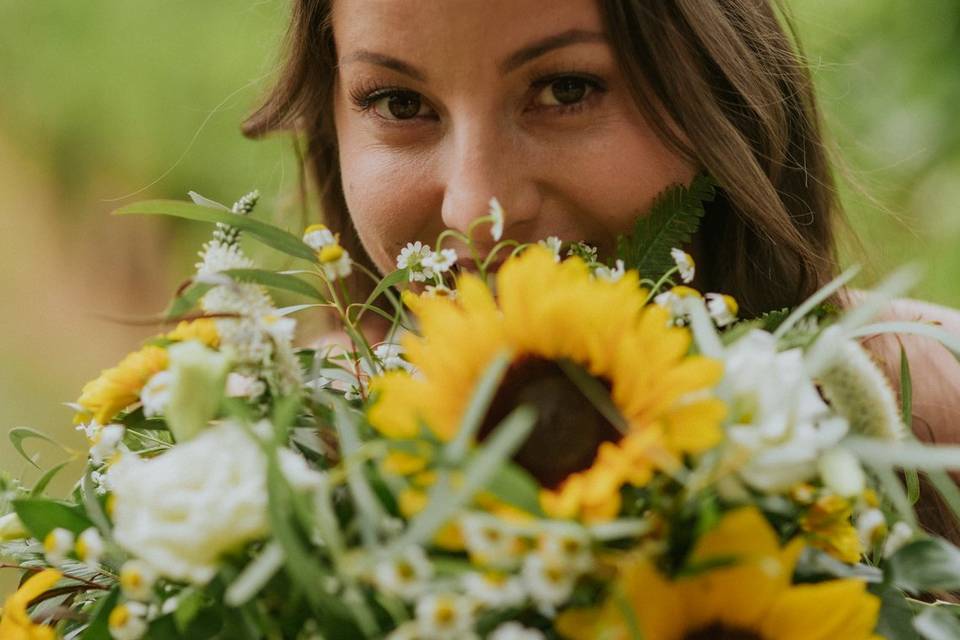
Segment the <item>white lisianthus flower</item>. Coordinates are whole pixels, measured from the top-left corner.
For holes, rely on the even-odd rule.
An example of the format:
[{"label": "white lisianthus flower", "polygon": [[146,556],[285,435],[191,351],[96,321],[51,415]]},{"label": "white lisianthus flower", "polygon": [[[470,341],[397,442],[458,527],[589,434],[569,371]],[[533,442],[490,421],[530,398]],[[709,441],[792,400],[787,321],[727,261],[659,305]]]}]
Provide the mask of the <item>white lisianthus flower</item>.
[{"label": "white lisianthus flower", "polygon": [[526,600],[526,594],[522,581],[518,577],[498,572],[470,572],[462,577],[463,590],[485,607],[495,609],[515,607],[520,605]]},{"label": "white lisianthus flower", "polygon": [[503,208],[496,197],[492,197],[489,202],[489,214],[492,218],[491,237],[492,235],[493,240],[498,242],[501,240],[504,228],[504,224],[505,218]]},{"label": "white lisianthus flower", "polygon": [[45,537],[43,541],[43,547],[47,563],[54,567],[58,567],[64,563],[69,553],[73,550],[75,543],[75,536],[71,531],[58,527],[50,531]]},{"label": "white lisianthus flower", "polygon": [[96,569],[104,552],[105,548],[103,540],[98,530],[94,527],[89,527],[81,533],[76,542],[75,547],[75,552],[79,560],[85,563],[90,569]]},{"label": "white lisianthus flower", "polygon": [[834,447],[822,455],[818,462],[818,467],[823,484],[840,497],[851,498],[862,494],[866,487],[866,477],[859,460],[851,453],[841,447]]},{"label": "white lisianthus flower", "polygon": [[173,374],[168,370],[164,370],[155,374],[149,379],[140,392],[140,397],[145,417],[153,417],[164,413],[170,400],[171,391],[173,380]]},{"label": "white lisianthus flower", "polygon": [[695,274],[695,264],[693,258],[686,252],[678,248],[673,248],[670,253],[679,271],[682,281],[687,284],[693,281]]},{"label": "white lisianthus flower", "polygon": [[460,640],[473,636],[472,628],[474,621],[474,609],[473,602],[464,596],[452,593],[428,594],[418,601],[415,610],[417,623],[424,637],[439,640]]},{"label": "white lisianthus flower", "polygon": [[143,603],[130,601],[115,606],[108,616],[108,627],[111,637],[115,640],[138,640],[144,636],[148,628],[147,618],[148,608]]},{"label": "white lisianthus flower", "polygon": [[268,533],[266,476],[264,456],[258,444],[237,424],[228,422],[206,429],[190,441],[172,448],[163,455],[147,460],[127,455],[109,469],[109,482],[114,498],[114,538],[125,549],[145,562],[160,575],[175,580],[204,584],[216,574],[220,555]]},{"label": "white lisianthus flower", "polygon": [[399,557],[383,561],[377,564],[374,570],[373,580],[377,587],[390,594],[395,595],[407,601],[412,601],[421,595],[429,585],[429,581],[433,574],[433,567],[423,549],[418,546],[411,546],[402,552]]},{"label": "white lisianthus flower", "polygon": [[349,276],[352,272],[352,262],[349,254],[340,244],[331,244],[323,247],[318,253],[319,265],[325,278],[331,282]]},{"label": "white lisianthus flower", "polygon": [[236,372],[232,372],[228,374],[226,381],[226,394],[228,397],[253,399],[262,395],[266,390],[266,385],[260,380],[252,376],[241,374]]},{"label": "white lisianthus flower", "polygon": [[140,601],[148,601],[152,599],[154,586],[157,579],[157,574],[147,563],[134,559],[124,563],[120,570],[119,577],[119,583],[124,596],[130,599]]},{"label": "white lisianthus flower", "polygon": [[125,431],[125,427],[120,424],[111,424],[99,428],[92,437],[89,452],[90,458],[95,465],[100,465],[112,458],[117,451],[122,441]]},{"label": "white lisianthus flower", "polygon": [[739,305],[733,297],[725,294],[713,293],[707,293],[705,297],[707,310],[713,320],[718,327],[724,327],[736,321],[739,310]]},{"label": "white lisianthus flower", "polygon": [[542,632],[537,629],[526,627],[516,622],[511,621],[500,625],[488,636],[488,640],[546,640],[546,636]]},{"label": "white lisianthus flower", "polygon": [[739,470],[741,478],[753,488],[766,492],[782,492],[797,484],[810,480],[817,472],[817,463],[821,455],[834,447],[847,432],[847,421],[833,414],[820,397],[813,383],[806,374],[801,349],[793,349],[778,353],[776,340],[771,334],[755,329],[729,347],[725,355],[725,373],[717,394],[727,403],[730,412],[728,434],[734,448],[733,459],[749,455]]},{"label": "white lisianthus flower", "polygon": [[545,247],[553,253],[556,262],[560,262],[561,258],[560,253],[562,244],[560,239],[555,236],[549,236],[547,239],[538,241],[538,245]]},{"label": "white lisianthus flower", "polygon": [[172,378],[169,401],[166,407],[166,421],[177,442],[183,442],[195,436],[216,415],[225,387],[225,382],[230,363],[226,355],[207,347],[196,339],[171,345],[168,349],[170,363],[169,368]]},{"label": "white lisianthus flower", "polygon": [[315,251],[319,251],[324,247],[330,245],[337,244],[337,240],[334,234],[323,224],[314,224],[307,227],[304,232],[302,239],[305,244]]},{"label": "white lisianthus flower", "polygon": [[306,459],[298,453],[286,448],[282,448],[277,451],[281,470],[289,485],[296,491],[309,491],[317,489],[325,482],[325,474],[310,467]]},{"label": "white lisianthus flower", "polygon": [[448,271],[457,262],[458,258],[457,252],[453,249],[443,249],[431,253],[422,259],[423,266],[430,269],[436,274],[442,273]]},{"label": "white lisianthus flower", "polygon": [[401,250],[396,262],[398,269],[409,269],[408,276],[408,280],[412,282],[425,282],[434,278],[434,273],[432,269],[424,266],[422,261],[432,253],[431,247],[418,241],[414,243],[408,243],[405,248]]},{"label": "white lisianthus flower", "polygon": [[625,265],[623,260],[617,259],[613,268],[600,264],[602,265],[597,266],[593,273],[596,278],[610,282],[617,282],[625,275]]}]

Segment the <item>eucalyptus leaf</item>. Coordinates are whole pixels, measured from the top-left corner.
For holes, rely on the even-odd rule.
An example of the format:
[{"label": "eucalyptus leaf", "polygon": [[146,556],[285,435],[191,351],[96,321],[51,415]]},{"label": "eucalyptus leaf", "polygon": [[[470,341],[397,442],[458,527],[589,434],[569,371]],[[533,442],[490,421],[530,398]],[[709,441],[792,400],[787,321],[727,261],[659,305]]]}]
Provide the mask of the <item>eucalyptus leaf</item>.
[{"label": "eucalyptus leaf", "polygon": [[896,552],[889,560],[888,571],[892,581],[899,588],[912,593],[919,593],[931,591],[948,591],[960,589],[960,550],[945,540],[937,538],[926,538],[909,543]]},{"label": "eucalyptus leaf", "polygon": [[289,255],[316,263],[317,259],[315,252],[299,238],[281,228],[251,218],[233,213],[186,202],[173,200],[150,200],[129,204],[114,211],[114,215],[128,215],[132,214],[149,215],[164,215],[210,223],[220,223],[240,229],[269,246]]},{"label": "eucalyptus leaf", "polygon": [[955,613],[950,613],[948,609],[940,606],[932,606],[922,612],[913,619],[913,626],[925,640],[957,640],[960,636],[960,621]]}]

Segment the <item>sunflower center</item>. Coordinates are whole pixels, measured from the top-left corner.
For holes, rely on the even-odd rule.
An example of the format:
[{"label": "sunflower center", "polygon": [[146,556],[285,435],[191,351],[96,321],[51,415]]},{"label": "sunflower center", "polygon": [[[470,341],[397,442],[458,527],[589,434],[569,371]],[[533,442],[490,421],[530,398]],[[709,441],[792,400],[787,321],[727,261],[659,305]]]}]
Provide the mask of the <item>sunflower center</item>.
[{"label": "sunflower center", "polygon": [[752,631],[727,627],[720,624],[715,624],[684,635],[683,640],[764,640],[761,636]]},{"label": "sunflower center", "polygon": [[[495,396],[479,433],[479,439],[483,440],[513,409],[522,404],[532,405],[537,412],[537,421],[528,439],[514,455],[513,461],[528,471],[546,488],[555,489],[567,476],[591,467],[601,443],[619,441],[623,434],[603,416],[555,362],[541,358],[527,357],[513,363]],[[611,386],[606,380],[597,379],[609,391]]]}]

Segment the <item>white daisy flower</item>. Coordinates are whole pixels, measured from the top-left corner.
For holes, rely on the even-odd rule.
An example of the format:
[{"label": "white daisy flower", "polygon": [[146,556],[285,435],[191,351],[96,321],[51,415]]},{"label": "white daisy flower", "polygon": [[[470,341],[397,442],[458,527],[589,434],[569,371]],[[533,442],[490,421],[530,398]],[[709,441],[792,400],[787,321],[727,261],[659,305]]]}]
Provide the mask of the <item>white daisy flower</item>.
[{"label": "white daisy flower", "polygon": [[403,350],[401,345],[396,343],[382,343],[373,348],[373,353],[381,362],[383,367],[386,371],[402,369],[410,373],[416,373],[416,367],[402,357]]},{"label": "white daisy flower", "polygon": [[173,374],[168,370],[163,370],[153,375],[147,382],[141,390],[140,397],[145,417],[153,417],[164,413],[170,401],[174,380]]},{"label": "white daisy flower", "polygon": [[881,541],[887,534],[888,530],[885,516],[878,508],[871,508],[864,511],[857,517],[856,524],[856,528],[860,541],[864,548],[869,549]]},{"label": "white daisy flower", "polygon": [[64,563],[69,553],[73,550],[75,542],[75,536],[71,531],[58,527],[50,531],[45,537],[43,541],[43,546],[46,560],[48,564],[54,567],[58,567]]},{"label": "white daisy flower", "polygon": [[501,240],[504,228],[504,210],[496,197],[492,197],[489,202],[489,215],[493,218],[491,231],[491,235],[495,242]]},{"label": "white daisy flower", "polygon": [[352,265],[349,253],[338,244],[331,244],[323,247],[318,253],[318,257],[321,269],[326,279],[332,281],[349,276],[352,272]]},{"label": "white daisy flower", "polygon": [[519,537],[509,530],[500,519],[481,513],[470,513],[463,516],[460,521],[460,527],[464,538],[464,542],[472,561],[481,565],[501,568],[514,566],[518,564],[522,546]]},{"label": "white daisy flower", "polygon": [[563,565],[576,572],[582,573],[588,571],[594,564],[590,537],[584,529],[572,523],[556,522],[544,523],[544,530],[538,541],[538,550],[545,558]]},{"label": "white daisy flower", "polygon": [[130,601],[115,606],[108,616],[108,628],[112,638],[116,640],[138,640],[144,636],[148,628],[147,618],[148,608],[142,603]]},{"label": "white daisy flower", "polygon": [[718,327],[724,327],[736,321],[739,308],[738,304],[733,297],[725,294],[713,293],[707,293],[705,296],[707,309],[711,317]]},{"label": "white daisy flower", "polygon": [[625,273],[625,268],[624,261],[617,258],[614,269],[604,265],[599,265],[594,269],[593,274],[595,278],[612,282],[616,282],[620,280]]},{"label": "white daisy flower", "polygon": [[550,236],[544,240],[540,240],[538,244],[550,250],[553,254],[556,262],[560,262],[561,240],[555,236]]},{"label": "white daisy flower", "polygon": [[418,241],[414,243],[408,243],[405,248],[401,250],[396,262],[398,269],[409,269],[408,279],[412,282],[426,282],[434,277],[434,273],[432,269],[424,266],[423,260],[432,254],[431,247]]},{"label": "white daisy flower", "polygon": [[119,581],[124,596],[130,599],[140,601],[148,601],[152,599],[153,589],[157,579],[157,574],[149,565],[139,560],[134,559],[124,563],[120,570]]},{"label": "white daisy flower", "polygon": [[883,554],[886,559],[893,555],[909,542],[914,537],[914,532],[912,528],[904,522],[901,521],[894,524],[890,532],[884,545]]},{"label": "white daisy flower", "polygon": [[503,573],[494,571],[485,573],[470,572],[462,577],[462,588],[481,604],[486,607],[494,609],[515,607],[521,605],[527,597],[521,578]]},{"label": "white daisy flower", "polygon": [[672,248],[670,254],[679,270],[682,281],[688,284],[693,281],[695,274],[695,264],[691,255],[680,249]]},{"label": "white daisy flower", "polygon": [[426,595],[418,601],[415,609],[417,622],[421,632],[426,637],[441,640],[460,640],[473,636],[472,629],[474,621],[474,606],[472,601],[466,597],[458,594],[448,593]]},{"label": "white daisy flower", "polygon": [[75,547],[76,556],[91,569],[96,569],[105,550],[105,546],[102,538],[98,530],[94,527],[89,527],[81,533],[76,542]]},{"label": "white daisy flower", "polygon": [[442,284],[437,285],[427,285],[425,288],[425,294],[430,296],[447,297],[455,300],[457,292]]},{"label": "white daisy flower", "polygon": [[558,559],[545,556],[540,553],[532,553],[527,555],[524,561],[521,576],[526,590],[530,597],[536,602],[541,613],[549,617],[555,613],[557,607],[566,601],[572,593],[577,576],[570,566]]},{"label": "white daisy flower", "polygon": [[500,625],[488,636],[488,640],[546,640],[546,636],[542,632],[537,629],[526,627],[516,622],[510,621]]},{"label": "white daisy flower", "polygon": [[458,255],[454,249],[441,249],[443,250],[433,252],[422,260],[422,264],[426,267],[432,269],[434,273],[440,273],[448,271],[457,261]]},{"label": "white daisy flower", "polygon": [[418,546],[410,546],[399,557],[378,563],[374,570],[373,578],[378,588],[406,600],[411,601],[420,596],[429,585],[429,580],[433,574],[433,567],[423,549]]},{"label": "white daisy flower", "polygon": [[654,303],[667,309],[671,314],[672,318],[671,322],[681,325],[685,325],[689,320],[684,300],[689,297],[701,297],[699,292],[693,288],[682,285],[678,285],[670,289],[655,296]]},{"label": "white daisy flower", "polygon": [[303,242],[315,251],[319,251],[324,247],[330,245],[337,244],[337,239],[333,233],[323,224],[314,224],[307,227],[302,238]]},{"label": "white daisy flower", "polygon": [[109,460],[117,451],[122,441],[125,431],[125,427],[120,424],[111,424],[102,427],[94,434],[89,451],[90,458],[95,465],[100,465]]}]

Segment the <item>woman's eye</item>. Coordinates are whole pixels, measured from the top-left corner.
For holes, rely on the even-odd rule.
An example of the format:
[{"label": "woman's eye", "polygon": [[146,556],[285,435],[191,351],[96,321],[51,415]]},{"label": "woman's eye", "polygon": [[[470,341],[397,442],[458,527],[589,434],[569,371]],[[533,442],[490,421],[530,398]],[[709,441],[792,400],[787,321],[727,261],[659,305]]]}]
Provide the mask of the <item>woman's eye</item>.
[{"label": "woman's eye", "polygon": [[395,90],[370,98],[370,105],[379,116],[389,120],[405,120],[429,114],[429,108],[423,104],[421,95],[412,91],[405,91]]},{"label": "woman's eye", "polygon": [[544,86],[536,97],[535,102],[537,106],[545,107],[574,105],[585,99],[595,88],[594,84],[583,78],[571,76],[554,79]]}]

